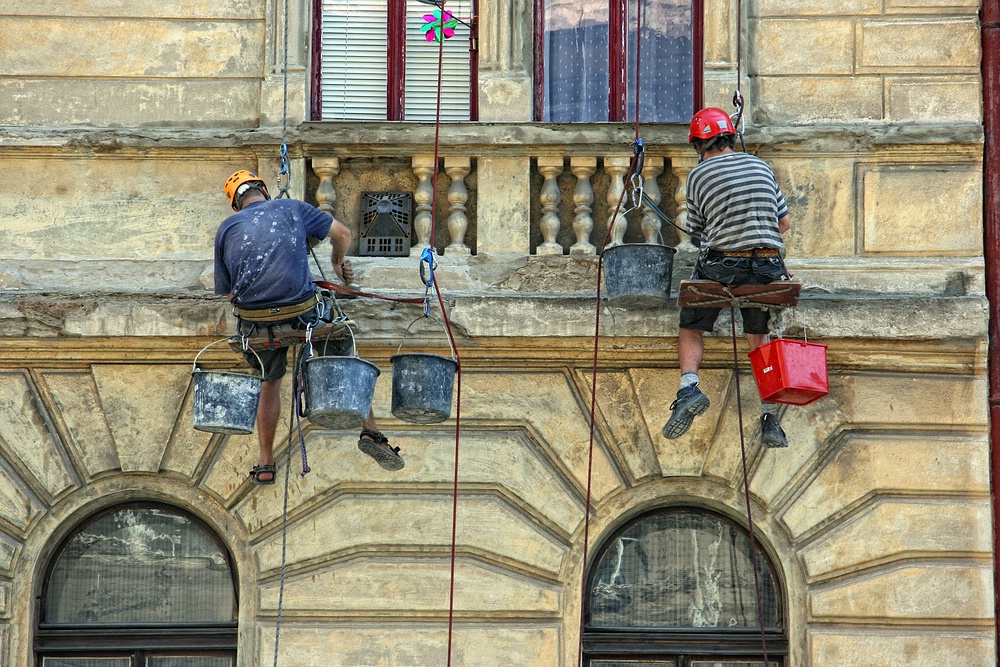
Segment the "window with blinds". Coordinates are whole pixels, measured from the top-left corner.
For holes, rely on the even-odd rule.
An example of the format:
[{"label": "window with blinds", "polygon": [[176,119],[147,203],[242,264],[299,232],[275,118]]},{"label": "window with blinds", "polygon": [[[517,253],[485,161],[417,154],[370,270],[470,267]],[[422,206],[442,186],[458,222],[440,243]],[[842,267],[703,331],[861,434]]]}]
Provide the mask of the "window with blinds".
[{"label": "window with blinds", "polygon": [[454,28],[454,35],[444,40],[442,49],[437,40],[427,41],[424,27],[437,8],[415,0],[322,0],[320,22],[320,54],[319,91],[321,120],[383,120],[434,121],[437,113],[439,54],[441,59],[441,119],[445,121],[470,120],[472,78],[470,64],[472,0],[449,0],[445,3],[447,11],[460,21]]}]

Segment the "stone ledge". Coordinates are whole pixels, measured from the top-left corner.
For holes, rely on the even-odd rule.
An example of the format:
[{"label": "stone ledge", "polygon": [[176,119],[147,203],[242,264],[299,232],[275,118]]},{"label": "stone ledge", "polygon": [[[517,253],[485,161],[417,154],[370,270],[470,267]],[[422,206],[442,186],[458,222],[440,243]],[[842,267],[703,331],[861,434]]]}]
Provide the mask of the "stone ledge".
[{"label": "stone ledge", "polygon": [[[119,293],[211,297],[213,285],[213,263],[207,259],[149,260],[27,260],[1,259],[0,264],[0,302],[28,290],[58,295]],[[939,296],[985,295],[984,260],[978,256],[930,257],[873,256],[848,258],[790,258],[786,264],[807,295],[882,296],[886,295]],[[527,256],[516,253],[493,253],[471,256],[446,254],[438,259],[437,278],[443,292],[491,296],[573,296],[590,299],[596,292],[597,257],[563,256]],[[362,291],[423,296],[424,287],[419,277],[417,258],[351,257]],[[681,252],[675,255],[672,274],[674,297],[680,281],[691,275],[695,254]],[[326,250],[317,252],[325,276],[333,275]]]},{"label": "stone ledge", "polygon": [[[90,152],[151,155],[158,150],[170,155],[186,148],[199,154],[232,155],[234,149],[265,149],[276,151],[282,142],[281,127],[204,129],[127,127],[115,128],[93,127],[34,128],[0,125],[0,151],[49,148],[61,156],[68,147]],[[594,155],[614,151],[628,156],[636,128],[628,123],[468,123],[442,123],[439,145],[451,154],[476,154],[487,150],[490,155],[515,156],[535,156],[540,148],[557,149],[565,155]],[[774,144],[810,151],[858,152],[886,146],[921,145],[981,145],[984,137],[982,124],[896,123],[875,122],[818,126],[768,125],[747,128],[745,138],[751,150]],[[426,153],[434,143],[435,131],[433,123],[331,122],[308,122],[289,129],[288,140],[292,157],[316,157]],[[658,154],[668,147],[675,151],[689,152],[686,124],[646,124],[640,130],[649,151]]]},{"label": "stone ledge", "polygon": [[[224,297],[114,293],[89,293],[67,294],[20,292],[0,296],[0,337],[230,336],[234,321]],[[783,316],[784,334],[798,337],[805,330],[810,338],[870,338],[896,340],[936,340],[981,339],[987,336],[988,302],[984,296],[872,296],[807,294]],[[453,292],[445,295],[453,330],[458,338],[503,337],[586,337],[594,335],[595,310],[593,297],[513,294],[494,297]],[[341,301],[343,308],[357,324],[360,342],[382,344],[398,340],[407,327],[422,316],[422,306],[364,298]],[[673,303],[661,309],[627,310],[604,306],[601,317],[602,337],[676,338],[678,308]],[[728,314],[724,313],[716,327],[716,335],[729,335]],[[442,331],[417,335],[441,337]],[[432,302],[432,314],[438,314],[436,298]]]}]

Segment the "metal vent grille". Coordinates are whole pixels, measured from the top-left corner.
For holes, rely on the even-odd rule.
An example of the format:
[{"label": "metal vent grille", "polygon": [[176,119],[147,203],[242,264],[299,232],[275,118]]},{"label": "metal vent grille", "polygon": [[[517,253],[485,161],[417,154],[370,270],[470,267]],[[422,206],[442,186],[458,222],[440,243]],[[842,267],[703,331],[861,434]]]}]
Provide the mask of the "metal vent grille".
[{"label": "metal vent grille", "polygon": [[363,192],[361,199],[361,231],[359,249],[359,256],[408,256],[411,245],[413,208],[412,192]]}]

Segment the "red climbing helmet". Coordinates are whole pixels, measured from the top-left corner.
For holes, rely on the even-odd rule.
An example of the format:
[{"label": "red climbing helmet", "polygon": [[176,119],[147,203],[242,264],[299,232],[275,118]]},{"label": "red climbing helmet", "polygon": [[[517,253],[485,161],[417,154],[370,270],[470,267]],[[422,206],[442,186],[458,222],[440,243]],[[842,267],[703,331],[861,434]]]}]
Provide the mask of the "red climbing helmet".
[{"label": "red climbing helmet", "polygon": [[693,117],[690,123],[689,143],[695,139],[707,139],[722,134],[736,134],[730,116],[720,109],[710,107],[698,111]]}]

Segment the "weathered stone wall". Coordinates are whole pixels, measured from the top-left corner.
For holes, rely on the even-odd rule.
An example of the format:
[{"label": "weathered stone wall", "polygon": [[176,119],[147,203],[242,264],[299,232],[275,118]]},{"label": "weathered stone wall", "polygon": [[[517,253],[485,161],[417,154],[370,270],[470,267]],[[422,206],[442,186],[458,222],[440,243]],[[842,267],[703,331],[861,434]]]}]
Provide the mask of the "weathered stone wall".
[{"label": "weathered stone wall", "polygon": [[[800,306],[785,317],[786,332],[829,344],[832,393],[810,407],[782,409],[790,449],[761,451],[754,439],[756,395],[748,375],[741,376],[755,525],[784,585],[791,666],[995,665],[985,380],[986,314],[982,265],[981,119],[978,33],[974,0],[756,0],[742,4],[750,148],[773,164],[793,212],[789,266],[806,287]],[[212,437],[191,429],[191,360],[232,326],[224,301],[211,295],[211,239],[227,209],[219,185],[236,168],[250,168],[273,179],[282,119],[282,2],[184,0],[157,2],[8,0],[0,11],[0,184],[0,649],[0,665],[32,665],[32,638],[43,571],[59,542],[78,522],[104,507],[139,498],[173,503],[202,517],[224,537],[240,573],[240,667],[270,663],[279,583],[282,487],[252,487],[245,472],[257,459],[254,437]],[[455,665],[576,665],[597,258],[528,256],[540,208],[534,164],[578,157],[628,155],[631,126],[531,125],[531,2],[492,0],[481,3],[481,123],[448,125],[441,132],[443,155],[471,158],[477,256],[444,255],[437,276],[445,292],[463,363]],[[417,427],[389,416],[390,356],[419,308],[360,298],[345,305],[358,324],[362,354],[382,367],[374,405],[382,426],[408,462],[398,475],[384,472],[356,450],[354,434],[306,427],[312,473],[300,480],[293,450],[283,634],[283,665],[442,665],[446,645],[454,423]],[[713,407],[681,441],[659,435],[677,384],[676,307],[648,311],[602,310],[591,549],[641,511],[669,504],[695,503],[743,521],[742,479],[728,319],[709,340],[702,381]],[[378,168],[384,156],[404,163],[432,152],[433,126],[306,124],[309,2],[290,4],[289,136],[295,197],[316,198],[314,160],[360,158],[335,179],[334,213],[356,228],[358,193],[370,185],[413,189],[414,174]],[[705,0],[706,103],[729,108],[736,74],[736,1]],[[413,259],[356,259],[363,288],[408,296],[423,293]],[[689,162],[685,127],[643,127],[652,155]],[[575,182],[563,175],[559,218],[571,226]],[[212,368],[237,365],[236,356],[215,346],[204,359]],[[421,336],[413,347],[440,353],[444,339]],[[680,253],[674,279],[684,278],[694,257]]]},{"label": "weathered stone wall", "polygon": [[[944,650],[965,665],[992,665],[990,532],[985,387],[978,350],[918,343],[852,349],[849,341],[829,340],[836,368],[829,397],[807,408],[786,408],[781,420],[794,446],[786,450],[761,450],[754,441],[755,391],[748,375],[742,378],[756,523],[785,585],[792,665],[887,664],[906,654],[910,665],[938,665]],[[282,486],[254,487],[243,472],[256,460],[254,436],[212,436],[192,430],[190,359],[204,339],[121,341],[95,338],[85,345],[54,342],[44,348],[17,338],[9,343],[38,351],[29,366],[5,357],[0,378],[0,445],[2,456],[0,570],[9,578],[2,584],[5,649],[11,664],[27,664],[34,596],[47,558],[74,521],[110,504],[140,497],[169,501],[197,513],[219,529],[235,557],[241,585],[241,663],[270,660],[280,571]],[[589,434],[589,361],[584,339],[482,338],[463,371],[455,659],[457,664],[571,665],[575,654]],[[401,473],[386,473],[355,449],[355,434],[306,427],[311,474],[300,480],[298,450],[293,451],[282,647],[288,664],[365,665],[438,665],[446,646],[454,422],[433,426],[410,425],[389,416],[390,347],[366,347],[363,353],[383,364],[374,405],[382,426],[408,460]],[[592,540],[597,543],[626,517],[662,504],[697,502],[737,517],[744,513],[733,373],[725,367],[726,341],[711,345],[702,384],[714,404],[684,440],[668,442],[659,434],[677,380],[673,344],[612,339],[618,348],[598,377],[597,435],[594,459]],[[234,354],[219,350],[206,356],[210,368],[234,363]]]},{"label": "weathered stone wall", "polygon": [[813,125],[855,123],[981,123],[979,76],[980,46],[977,18],[978,0],[859,0],[831,3],[796,0],[755,0],[750,31],[753,48],[751,59],[758,105],[755,120],[764,125]]}]

